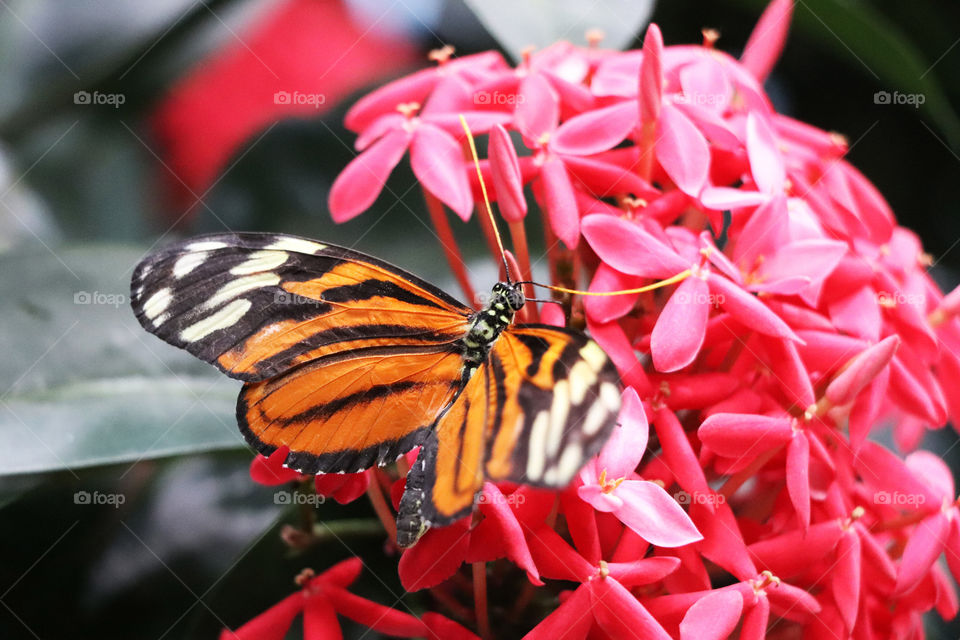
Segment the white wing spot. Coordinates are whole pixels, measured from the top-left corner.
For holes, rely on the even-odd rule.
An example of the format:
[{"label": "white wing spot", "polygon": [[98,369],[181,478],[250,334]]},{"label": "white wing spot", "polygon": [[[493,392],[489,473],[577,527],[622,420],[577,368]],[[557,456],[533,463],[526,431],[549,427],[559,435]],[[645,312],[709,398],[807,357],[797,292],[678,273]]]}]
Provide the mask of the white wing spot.
[{"label": "white wing spot", "polygon": [[227,328],[235,324],[252,306],[252,301],[245,299],[237,299],[218,311],[188,327],[181,332],[180,337],[184,342],[193,342],[201,339],[215,331]]},{"label": "white wing spot", "polygon": [[180,278],[190,273],[207,258],[208,253],[204,251],[198,251],[185,254],[178,258],[173,268],[173,274],[175,278]]},{"label": "white wing spot", "polygon": [[578,407],[584,400],[588,391],[594,384],[597,380],[596,372],[586,360],[578,360],[571,369],[569,377],[570,383],[570,396],[571,402]]},{"label": "white wing spot", "polygon": [[200,241],[187,245],[186,249],[191,252],[203,251],[207,251],[224,248],[229,246],[225,243],[217,241]]},{"label": "white wing spot", "polygon": [[610,382],[604,382],[600,388],[600,400],[612,414],[619,412],[621,403],[621,394],[617,386]]},{"label": "white wing spot", "polygon": [[589,437],[598,432],[605,424],[608,420],[611,414],[600,400],[593,403],[588,411],[581,428],[582,434]]},{"label": "white wing spot", "polygon": [[557,484],[564,485],[568,484],[575,474],[579,471],[583,464],[583,450],[581,444],[577,442],[573,442],[566,446],[555,468],[557,472]]},{"label": "white wing spot", "polygon": [[172,290],[169,288],[163,288],[152,295],[143,305],[143,313],[151,320],[163,313],[168,307],[172,300]]},{"label": "white wing spot", "polygon": [[561,380],[555,384],[552,404],[550,410],[550,426],[546,442],[548,456],[553,457],[559,452],[569,414],[570,402],[570,385],[568,380]]},{"label": "white wing spot", "polygon": [[538,481],[543,473],[546,463],[545,445],[549,423],[549,414],[545,411],[541,411],[537,415],[532,424],[528,449],[528,456],[526,474],[528,479],[534,481]]},{"label": "white wing spot", "polygon": [[590,366],[595,372],[599,372],[604,366],[608,360],[608,356],[596,342],[591,340],[585,346],[580,349],[580,355]]},{"label": "white wing spot", "polygon": [[211,309],[248,291],[278,284],[281,277],[273,273],[262,273],[238,278],[229,282],[219,289],[203,306],[207,309]]},{"label": "white wing spot", "polygon": [[327,248],[327,246],[316,242],[299,238],[287,237],[279,237],[277,241],[266,247],[268,249],[286,251],[309,254],[314,254]]},{"label": "white wing spot", "polygon": [[234,275],[246,275],[268,271],[280,266],[289,258],[288,254],[282,251],[267,250],[251,253],[247,260],[231,269],[230,273]]}]

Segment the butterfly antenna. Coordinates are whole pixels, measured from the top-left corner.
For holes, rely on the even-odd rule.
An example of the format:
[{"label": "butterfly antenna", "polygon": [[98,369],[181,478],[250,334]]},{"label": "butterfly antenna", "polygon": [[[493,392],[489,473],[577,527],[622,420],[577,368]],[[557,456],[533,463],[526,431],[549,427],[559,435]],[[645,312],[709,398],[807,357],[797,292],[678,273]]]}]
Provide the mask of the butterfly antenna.
[{"label": "butterfly antenna", "polygon": [[671,277],[646,286],[637,288],[605,292],[597,291],[588,291],[571,289],[554,285],[550,285],[534,282],[522,282],[517,284],[528,284],[564,293],[589,296],[609,296],[618,295],[637,294],[646,292],[671,285],[682,281],[691,275],[691,270],[687,269]]},{"label": "butterfly antenna", "polygon": [[464,116],[460,113],[459,117],[461,124],[466,134],[479,182],[485,205],[486,212],[489,217],[504,266],[507,283],[511,285],[510,271],[501,237],[496,220],[493,214],[486,186],[483,178],[475,143],[472,133]]}]

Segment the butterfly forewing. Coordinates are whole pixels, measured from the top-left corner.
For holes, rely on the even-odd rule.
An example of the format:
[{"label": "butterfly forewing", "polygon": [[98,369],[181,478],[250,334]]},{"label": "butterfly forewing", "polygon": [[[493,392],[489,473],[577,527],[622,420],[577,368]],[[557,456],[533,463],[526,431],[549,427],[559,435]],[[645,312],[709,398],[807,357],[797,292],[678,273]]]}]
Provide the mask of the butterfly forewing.
[{"label": "butterfly forewing", "polygon": [[132,279],[132,306],[142,325],[152,333],[214,365],[233,377],[252,382],[273,377],[292,367],[329,354],[372,347],[415,346],[451,344],[462,336],[470,309],[438,289],[389,264],[351,250],[291,236],[250,233],[233,233],[199,237],[163,248],[140,263]]}]

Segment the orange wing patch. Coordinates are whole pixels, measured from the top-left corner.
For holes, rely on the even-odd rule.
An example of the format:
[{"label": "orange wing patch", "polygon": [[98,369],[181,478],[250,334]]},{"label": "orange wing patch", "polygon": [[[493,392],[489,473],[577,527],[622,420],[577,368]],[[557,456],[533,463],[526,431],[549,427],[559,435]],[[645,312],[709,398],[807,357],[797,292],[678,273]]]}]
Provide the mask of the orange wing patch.
[{"label": "orange wing patch", "polygon": [[415,350],[401,348],[377,349],[326,356],[297,367],[278,377],[245,385],[238,401],[238,418],[243,434],[258,451],[266,455],[284,444],[291,449],[286,465],[303,473],[353,472],[390,461],[419,444],[424,432],[450,403],[462,387],[461,377],[462,359],[458,351],[434,348]]},{"label": "orange wing patch", "polygon": [[477,372],[471,379],[451,407],[437,423],[435,431],[435,475],[430,496],[431,508],[424,511],[427,519],[430,523],[451,522],[472,510],[475,494],[482,486],[484,479],[483,459],[485,455],[486,432],[493,417],[489,399],[489,377],[483,372]]}]

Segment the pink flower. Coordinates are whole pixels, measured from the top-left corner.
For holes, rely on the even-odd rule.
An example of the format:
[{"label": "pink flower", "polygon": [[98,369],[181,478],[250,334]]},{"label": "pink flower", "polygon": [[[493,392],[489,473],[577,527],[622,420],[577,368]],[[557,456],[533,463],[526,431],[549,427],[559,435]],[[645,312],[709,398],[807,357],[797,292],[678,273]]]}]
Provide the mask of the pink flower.
[{"label": "pink flower", "polygon": [[235,630],[225,629],[220,636],[220,640],[283,640],[296,615],[304,615],[304,640],[317,640],[341,637],[341,630],[337,618],[338,614],[381,633],[401,637],[423,637],[429,634],[433,635],[423,621],[409,614],[372,602],[347,591],[347,587],[357,579],[363,565],[359,558],[350,558],[332,567],[320,575],[314,576],[312,571],[304,572],[298,579],[301,589]]},{"label": "pink flower", "polygon": [[582,470],[580,478],[583,484],[578,489],[579,496],[599,511],[612,513],[645,540],[658,546],[669,547],[683,546],[702,539],[695,526],[677,502],[658,484],[634,478],[636,469],[646,450],[648,427],[644,409],[635,391],[628,387],[623,394],[623,404],[618,425],[601,453]]}]

